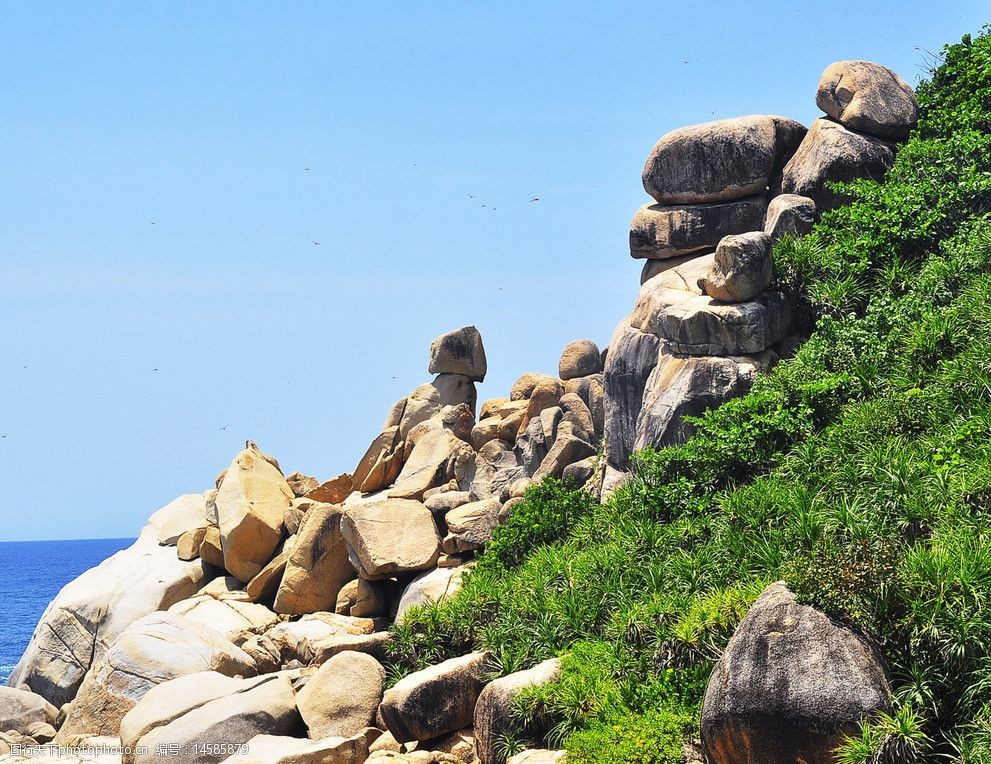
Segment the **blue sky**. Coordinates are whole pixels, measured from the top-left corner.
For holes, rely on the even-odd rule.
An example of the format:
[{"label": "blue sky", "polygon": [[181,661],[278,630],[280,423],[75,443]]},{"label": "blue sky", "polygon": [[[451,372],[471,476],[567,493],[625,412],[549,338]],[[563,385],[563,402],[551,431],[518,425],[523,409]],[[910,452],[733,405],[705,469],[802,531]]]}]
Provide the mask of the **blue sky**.
[{"label": "blue sky", "polygon": [[680,125],[751,113],[778,113],[811,123],[818,75],[834,59],[879,60],[915,84],[933,53],[990,20],[983,2],[698,2],[686,3],[5,3],[0,14],[0,162],[0,332],[0,539],[132,536],[152,511],[180,493],[205,490],[250,437],[292,469],[326,478],[352,469],[394,401],[427,379],[427,351],[434,335],[471,322],[481,329],[491,368],[479,398],[502,395],[524,370],[554,371],[563,344],[585,336],[604,344],[635,298],[640,268],[625,246],[629,219],[646,197],[639,180],[643,161],[657,137]]}]

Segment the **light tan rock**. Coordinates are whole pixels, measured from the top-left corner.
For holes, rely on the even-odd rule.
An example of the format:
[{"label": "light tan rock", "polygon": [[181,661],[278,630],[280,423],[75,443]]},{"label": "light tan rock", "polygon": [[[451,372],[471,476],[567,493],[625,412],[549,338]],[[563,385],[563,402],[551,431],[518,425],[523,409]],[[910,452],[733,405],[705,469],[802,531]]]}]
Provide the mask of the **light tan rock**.
[{"label": "light tan rock", "polygon": [[172,613],[152,613],[137,621],[122,632],[108,649],[102,659],[87,674],[76,697],[68,708],[65,720],[55,740],[64,743],[69,736],[82,733],[116,735],[123,717],[154,686],[183,675],[211,670],[227,675],[255,673],[254,661],[219,632]]},{"label": "light tan rock", "polygon": [[463,505],[447,513],[445,520],[449,531],[443,542],[445,554],[456,554],[481,548],[492,538],[492,533],[498,522],[498,515],[502,505],[497,496]]},{"label": "light tan rock", "polygon": [[[683,264],[687,261],[697,256],[699,253],[679,257],[660,259],[645,259],[641,272],[640,283],[642,285],[652,278],[666,271]],[[603,360],[603,368],[605,364],[605,357]]]},{"label": "light tan rock", "polygon": [[429,429],[418,437],[393,488],[389,490],[390,497],[401,499],[421,499],[426,490],[456,478],[460,468],[462,473],[473,459],[473,450],[470,446],[445,427],[436,426]]},{"label": "light tan rock", "polygon": [[468,567],[454,567],[446,568],[440,567],[415,578],[404,590],[400,599],[395,619],[397,623],[402,623],[404,613],[412,607],[439,602],[456,594],[461,589],[461,580]]},{"label": "light tan rock", "polygon": [[394,575],[427,569],[433,566],[440,552],[438,532],[431,513],[420,502],[404,499],[389,499],[373,504],[346,508],[341,525],[342,533],[347,541],[352,562],[362,577],[368,580],[387,578]]},{"label": "light tan rock", "polygon": [[303,665],[317,662],[315,650],[320,649],[324,651],[323,661],[333,654],[329,646],[347,644],[353,646],[339,648],[365,651],[374,654],[371,649],[363,649],[355,645],[365,644],[361,641],[349,642],[349,637],[366,637],[375,633],[375,622],[371,619],[353,617],[331,613],[306,614],[298,620],[278,623],[263,634],[249,639],[242,645],[242,649],[254,658],[261,672],[271,672],[295,661]]},{"label": "light tan rock", "polygon": [[366,653],[380,661],[385,661],[387,657],[387,649],[392,639],[391,633],[386,631],[380,631],[368,634],[346,635],[339,635],[310,639],[304,639],[301,648],[302,653],[306,655],[311,665],[319,665],[334,656],[342,652],[349,651]]},{"label": "light tan rock", "polygon": [[542,383],[549,384],[557,381],[556,378],[546,374],[527,372],[520,376],[513,385],[511,389],[511,401],[528,400],[537,386]]},{"label": "light tan rock", "polygon": [[471,497],[469,491],[459,491],[455,490],[436,494],[424,500],[424,504],[430,511],[436,514],[442,514],[447,512],[470,501]]},{"label": "light tan rock", "polygon": [[432,342],[430,350],[429,374],[457,374],[465,376],[474,381],[483,382],[487,369],[486,357],[480,333],[474,326],[468,326],[443,334]]},{"label": "light tan rock", "polygon": [[560,478],[564,470],[568,465],[594,455],[596,448],[583,439],[570,422],[562,422],[558,429],[557,437],[532,478],[534,482],[539,482],[549,476]]},{"label": "light tan rock", "polygon": [[206,519],[206,503],[204,494],[187,494],[179,497],[159,511],[158,528],[158,543],[164,545],[175,545],[183,533],[198,528],[206,527],[208,523]]},{"label": "light tan rock", "polygon": [[58,715],[58,709],[42,697],[31,692],[10,687],[0,686],[0,730],[5,731],[12,730],[22,734],[28,734],[28,728],[37,724],[54,724]]},{"label": "light tan rock", "polygon": [[502,761],[499,740],[505,737],[518,737],[523,732],[514,720],[512,710],[513,700],[526,688],[548,684],[556,681],[560,675],[561,664],[559,659],[549,659],[528,670],[514,673],[494,680],[484,687],[474,708],[474,732],[477,751],[481,764],[498,764]]},{"label": "light tan rock", "polygon": [[219,528],[215,526],[209,526],[205,531],[203,538],[200,544],[199,555],[203,562],[225,571],[223,554],[221,534]]},{"label": "light tan rock", "polygon": [[358,617],[374,618],[388,616],[390,609],[390,605],[398,595],[399,589],[398,583],[392,579],[386,579],[375,581],[370,581],[359,578],[355,594],[355,600],[348,614]]},{"label": "light tan rock", "polygon": [[[273,601],[281,583],[296,539],[291,536],[279,551],[275,555],[247,584],[245,589],[249,599],[253,602],[269,602]],[[292,539],[292,544],[288,543]]]},{"label": "light tan rock", "polygon": [[507,764],[563,764],[566,760],[566,752],[562,750],[536,749],[528,749],[517,754],[511,757],[507,760]]},{"label": "light tan rock", "polygon": [[302,497],[319,486],[317,479],[311,476],[307,476],[297,471],[286,477],[286,481],[295,497]]},{"label": "light tan rock", "polygon": [[313,741],[309,741],[283,735],[257,735],[248,741],[243,750],[224,760],[229,764],[360,764],[366,760],[370,742],[378,735],[378,730],[368,729],[348,738],[334,737]]},{"label": "light tan rock", "polygon": [[380,712],[390,732],[400,742],[432,739],[472,725],[474,707],[483,685],[483,675],[487,657],[485,653],[473,653],[453,659],[406,676],[384,694]]},{"label": "light tan rock", "polygon": [[176,544],[176,552],[178,559],[185,561],[192,561],[199,557],[199,550],[207,531],[207,527],[199,527],[184,532],[179,537]]},{"label": "light tan rock", "polygon": [[565,393],[560,400],[560,407],[562,411],[561,422],[571,422],[575,436],[592,443],[595,438],[595,427],[591,411],[579,395],[575,393]]},{"label": "light tan rock", "polygon": [[762,229],[767,206],[763,194],[729,202],[678,206],[666,206],[658,204],[646,204],[638,209],[631,222],[629,238],[631,257],[639,259],[662,259],[678,258],[710,252],[724,236]]},{"label": "light tan rock", "polygon": [[559,378],[564,381],[597,373],[602,371],[600,350],[594,341],[587,339],[572,341],[564,349],[559,361]]},{"label": "light tan rock", "polygon": [[360,579],[356,578],[348,582],[340,589],[335,606],[335,613],[345,615],[351,615],[351,609],[357,601],[358,595],[358,588]]},{"label": "light tan rock", "polygon": [[349,737],[356,734],[363,728],[372,726],[384,690],[385,671],[379,662],[365,653],[346,651],[337,654],[321,665],[297,696],[297,705],[311,739],[319,739],[331,737]]},{"label": "light tan rock", "polygon": [[825,69],[819,81],[816,103],[825,113],[849,128],[889,140],[905,140],[918,120],[918,106],[913,89],[898,75],[887,67],[868,61],[836,61]]},{"label": "light tan rock", "polygon": [[403,460],[403,442],[399,435],[399,426],[395,425],[386,428],[373,440],[355,469],[353,478],[354,490],[366,493],[377,491],[393,483],[402,468]]},{"label": "light tan rock", "polygon": [[770,285],[772,274],[771,237],[762,232],[753,232],[724,237],[717,246],[711,270],[699,279],[698,286],[707,295],[722,302],[737,303],[753,300]]},{"label": "light tan rock", "polygon": [[817,218],[817,209],[814,201],[810,198],[794,194],[782,194],[773,198],[769,204],[765,220],[764,231],[775,242],[787,235],[798,238],[807,235],[811,230]]},{"label": "light tan rock", "polygon": [[305,498],[318,502],[336,504],[343,502],[354,488],[353,476],[349,473],[344,473],[320,484],[306,493]]},{"label": "light tan rock", "polygon": [[276,612],[292,615],[333,610],[341,587],[355,576],[354,570],[349,561],[347,545],[341,530],[344,509],[342,505],[314,503],[307,511],[295,543],[291,551],[273,606]]},{"label": "light tan rock", "polygon": [[282,537],[286,512],[294,496],[292,491],[273,459],[259,450],[251,441],[229,466],[216,498],[225,569],[242,581],[249,582],[272,557]]},{"label": "light tan rock", "polygon": [[253,634],[259,634],[266,631],[278,622],[278,616],[266,607],[259,604],[229,599],[220,600],[206,594],[200,594],[172,605],[166,612],[180,616],[185,620],[192,621],[215,631],[236,644],[243,641]]},{"label": "light tan rock", "polygon": [[231,576],[222,576],[216,578],[199,590],[199,594],[205,594],[219,600],[223,600],[232,599],[246,602],[250,600],[242,582]]},{"label": "light tan rock", "polygon": [[538,381],[531,391],[526,411],[520,423],[518,434],[522,434],[534,418],[539,416],[543,410],[557,406],[564,391],[561,381],[551,378]]}]

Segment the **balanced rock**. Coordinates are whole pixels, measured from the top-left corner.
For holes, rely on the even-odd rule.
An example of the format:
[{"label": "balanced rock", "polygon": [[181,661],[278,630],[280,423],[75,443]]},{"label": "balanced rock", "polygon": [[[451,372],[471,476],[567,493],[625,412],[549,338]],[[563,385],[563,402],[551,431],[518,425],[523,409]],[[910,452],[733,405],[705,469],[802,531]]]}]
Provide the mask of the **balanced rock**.
[{"label": "balanced rock", "polygon": [[54,725],[58,715],[58,709],[39,695],[12,687],[0,686],[0,731],[7,731],[12,730],[22,734],[29,734],[28,729],[34,725],[43,724]]},{"label": "balanced rock", "polygon": [[570,342],[564,349],[559,361],[559,375],[561,380],[569,380],[594,374],[602,371],[602,361],[599,349],[595,342],[587,339]]},{"label": "balanced rock", "polygon": [[638,209],[631,223],[629,238],[631,256],[635,258],[660,259],[678,258],[711,250],[726,235],[758,230],[762,227],[767,207],[766,199],[761,195],[730,202],[679,206],[666,206],[658,204],[646,204]]},{"label": "balanced rock", "polygon": [[517,738],[521,731],[513,718],[513,699],[525,688],[543,685],[556,681],[560,674],[561,664],[559,659],[549,659],[528,670],[510,674],[490,682],[482,691],[475,706],[474,715],[474,730],[477,751],[481,764],[501,764],[502,760],[499,743],[503,738]]},{"label": "balanced rock", "polygon": [[69,736],[82,733],[116,735],[123,717],[155,686],[179,676],[210,670],[230,676],[256,673],[254,661],[244,652],[215,630],[172,613],[153,613],[135,622],[122,632],[105,653],[101,661],[90,670],[70,706],[56,740],[64,743]]},{"label": "balanced rock", "polygon": [[660,204],[678,205],[731,200],[764,193],[779,169],[784,166],[803,138],[806,128],[793,120],[777,116],[753,115],[683,127],[663,136],[653,148],[646,161],[642,178],[645,191]]},{"label": "balanced rock", "polygon": [[285,515],[294,495],[273,458],[260,451],[254,443],[249,441],[227,470],[216,497],[216,503],[225,569],[244,582],[250,581],[271,558],[282,537]]},{"label": "balanced rock", "polygon": [[8,679],[9,686],[35,692],[57,707],[72,699],[90,666],[101,659],[107,647],[128,625],[149,613],[167,608],[176,602],[193,595],[217,574],[200,561],[187,562],[176,558],[176,549],[158,546],[159,530],[164,517],[159,511],[151,517],[132,546],[117,553],[64,586],[45,610],[24,653]]},{"label": "balanced rock", "polygon": [[768,206],[764,227],[764,232],[771,238],[772,242],[777,241],[786,235],[798,238],[806,235],[811,231],[817,217],[817,209],[814,201],[810,198],[794,194],[782,194],[773,198]]},{"label": "balanced rock", "polygon": [[389,499],[379,502],[347,508],[341,524],[342,533],[347,542],[352,563],[361,577],[371,580],[386,578],[394,575],[419,571],[433,567],[440,552],[440,541],[436,525],[431,512],[418,501],[402,499]]},{"label": "balanced rock", "polygon": [[817,105],[828,115],[850,129],[891,140],[904,140],[918,120],[918,104],[913,90],[898,74],[879,64],[867,61],[853,60],[835,62],[826,68],[819,81],[816,99]]},{"label": "balanced rock", "polygon": [[385,671],[375,658],[361,652],[345,651],[337,654],[322,664],[297,694],[297,704],[310,738],[349,737],[356,734],[363,728],[372,726],[384,689]]},{"label": "balanced rock", "polygon": [[895,150],[893,145],[883,140],[849,130],[837,122],[823,118],[815,121],[799,148],[783,170],[782,192],[811,197],[820,213],[845,203],[846,196],[827,187],[828,182],[846,182],[862,178],[881,181],[894,162]]},{"label": "balanced rock", "polygon": [[442,335],[433,341],[430,350],[429,374],[459,374],[478,382],[483,381],[487,371],[487,363],[480,333],[474,326],[466,326]]},{"label": "balanced rock", "polygon": [[724,237],[716,248],[713,265],[710,271],[698,281],[698,287],[708,295],[723,302],[738,303],[752,300],[769,286],[772,275],[771,238],[763,232],[753,232]]},{"label": "balanced rock", "polygon": [[213,764],[224,760],[259,734],[297,736],[303,731],[303,724],[295,703],[295,695],[290,675],[280,673],[246,679],[229,678],[215,673],[196,673],[154,687],[125,717],[121,725],[121,744],[131,749],[131,755],[124,755],[124,764],[152,764],[162,761],[158,748],[177,750],[177,755],[167,755],[167,760],[176,764]]},{"label": "balanced rock", "polygon": [[771,585],[762,593],[736,631],[712,673],[703,701],[701,733],[707,759],[715,764],[791,764],[798,761],[834,762],[834,751],[846,735],[856,734],[860,723],[880,711],[891,711],[891,694],[885,669],[876,653],[863,638],[814,609],[798,603],[791,592],[781,583]]},{"label": "balanced rock", "polygon": [[475,705],[483,686],[483,676],[487,657],[485,653],[477,652],[446,661],[406,676],[384,694],[380,713],[390,733],[400,742],[432,739],[472,725]]},{"label": "balanced rock", "polygon": [[273,607],[276,612],[293,615],[333,610],[341,587],[355,576],[355,572],[349,560],[347,545],[341,529],[344,510],[342,505],[313,502],[307,509],[298,534],[287,559],[284,572],[276,594]]}]

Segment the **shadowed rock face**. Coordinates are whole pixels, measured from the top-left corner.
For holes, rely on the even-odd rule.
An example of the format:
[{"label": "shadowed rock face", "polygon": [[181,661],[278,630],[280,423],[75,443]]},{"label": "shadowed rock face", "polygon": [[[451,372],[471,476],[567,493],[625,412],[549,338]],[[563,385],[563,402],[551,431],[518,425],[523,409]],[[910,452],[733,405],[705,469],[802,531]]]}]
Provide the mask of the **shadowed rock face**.
[{"label": "shadowed rock face", "polygon": [[886,673],[876,653],[862,638],[810,607],[797,603],[793,594],[782,584],[773,584],[763,592],[735,633],[710,678],[702,709],[702,739],[706,754],[713,764],[834,764],[833,751],[845,735],[855,732],[860,721],[877,712],[891,710],[891,695]]},{"label": "shadowed rock face", "polygon": [[899,75],[882,65],[867,61],[840,61],[832,64],[823,72],[817,89],[816,104],[827,114],[851,129],[892,140],[904,140],[918,120],[918,107],[914,91]]},{"label": "shadowed rock face", "polygon": [[758,230],[762,227],[767,207],[766,199],[760,195],[729,202],[675,206],[648,204],[639,209],[631,222],[630,237],[631,256],[635,258],[668,259],[712,250],[724,236]]},{"label": "shadowed rock face", "polygon": [[476,327],[466,326],[440,336],[432,343],[430,351],[429,372],[433,374],[458,374],[466,376],[473,381],[483,382],[487,369],[487,362],[481,336]]}]

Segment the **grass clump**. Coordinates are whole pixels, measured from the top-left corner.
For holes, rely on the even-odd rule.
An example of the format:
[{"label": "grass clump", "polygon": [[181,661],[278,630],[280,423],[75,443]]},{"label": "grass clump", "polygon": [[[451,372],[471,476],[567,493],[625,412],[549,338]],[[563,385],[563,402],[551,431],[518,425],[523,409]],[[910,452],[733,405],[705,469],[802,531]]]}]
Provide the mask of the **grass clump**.
[{"label": "grass clump", "polygon": [[682,742],[694,734],[704,688],[713,663],[762,587],[783,577],[798,595],[876,642],[891,668],[896,705],[893,715],[873,720],[839,752],[841,762],[991,761],[991,257],[991,38],[986,33],[945,48],[941,63],[918,89],[920,121],[884,182],[860,181],[844,187],[852,202],[827,214],[807,238],[779,242],[775,249],[776,283],[796,300],[809,338],[795,357],[758,380],[749,394],[695,419],[696,435],[684,445],[637,455],[634,479],[602,506],[552,481],[532,488],[508,524],[500,528],[458,597],[409,613],[394,633],[393,670],[406,671],[477,648],[490,649],[501,672],[516,671],[558,654],[567,656],[560,682],[524,695],[519,708],[521,739],[506,740],[507,753],[542,719],[551,745],[566,745],[572,762],[667,762],[680,760]]}]

